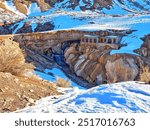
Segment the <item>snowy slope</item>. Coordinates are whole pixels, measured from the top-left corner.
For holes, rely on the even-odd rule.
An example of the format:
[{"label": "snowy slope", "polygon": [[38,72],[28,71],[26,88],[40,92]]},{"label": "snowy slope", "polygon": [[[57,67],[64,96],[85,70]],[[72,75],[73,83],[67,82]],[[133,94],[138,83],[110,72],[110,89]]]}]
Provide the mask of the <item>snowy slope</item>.
[{"label": "snowy slope", "polygon": [[[72,1],[68,0],[64,0],[62,1],[58,1],[55,3],[53,8],[55,8],[57,10],[74,11],[79,11],[90,10],[95,11],[100,13],[111,14],[119,14],[136,13],[150,13],[150,4],[149,0],[112,0],[112,4],[108,2],[106,7],[101,5],[102,4],[93,0],[80,0]],[[94,6],[95,5],[97,6]]]},{"label": "snowy slope", "polygon": [[149,14],[145,15],[141,15],[129,16],[127,15],[123,17],[108,17],[108,16],[96,18],[93,20],[95,24],[86,24],[82,26],[75,27],[74,29],[87,30],[95,30],[112,29],[127,29],[136,30],[133,33],[122,38],[122,39],[121,43],[125,43],[128,45],[118,50],[114,50],[110,53],[112,54],[117,53],[125,53],[136,54],[132,51],[139,48],[143,42],[141,39],[141,38],[150,33],[149,26],[150,28],[150,16]]},{"label": "snowy slope", "polygon": [[[102,2],[106,4],[101,5],[103,4],[99,1],[93,0],[61,0],[59,1],[55,1],[55,3],[48,1],[51,7],[51,5],[53,5],[52,7],[46,10],[46,12],[49,12],[49,10],[59,11],[57,10],[64,11],[72,11],[76,12],[87,11],[93,10],[91,11],[96,12],[107,14],[112,14],[110,15],[117,14],[130,14],[128,13],[137,14],[150,13],[150,1],[148,0],[112,0],[112,2],[108,1]],[[24,4],[24,5],[28,11],[27,15],[32,16],[30,15],[38,16],[41,12],[41,10],[36,0],[33,2],[29,4],[31,5],[28,6]],[[16,5],[14,4],[13,0],[6,0],[3,2],[8,9],[15,13],[22,14],[16,9]]]},{"label": "snowy slope", "polygon": [[34,112],[45,112],[43,113],[51,112],[49,113],[57,112],[57,113],[61,112],[68,113],[73,112],[73,113],[77,112],[79,113],[81,112],[86,113],[90,112],[91,113],[103,113],[124,112],[140,112],[144,113],[146,112],[150,112],[150,85],[146,85],[141,83],[131,82],[124,82],[120,83],[103,85],[87,90],[84,90],[75,88],[65,89],[67,90],[61,89],[64,91],[64,95],[59,96],[51,97],[44,98],[36,102],[35,106],[30,106],[22,110],[16,111],[19,112],[23,112],[27,113]]},{"label": "snowy slope", "polygon": [[64,0],[61,2],[57,2],[54,6],[55,8],[60,10],[61,8],[61,10],[76,11],[81,11],[82,9],[80,8],[85,7],[86,9],[92,7],[94,4],[94,0],[79,0],[77,3],[71,2],[68,0]]},{"label": "snowy slope", "polygon": [[147,0],[113,0],[113,2],[112,0],[113,4],[111,8],[112,9],[108,9],[104,8],[102,11],[103,13],[108,14],[122,14],[135,13],[139,14],[142,13],[140,14],[145,13],[150,13],[150,2]]},{"label": "snowy slope", "polygon": [[[84,15],[85,14],[79,16],[77,14],[72,17],[67,15],[68,16],[63,15],[52,18],[52,20],[55,26],[55,30],[64,29],[87,30],[91,31],[92,30],[96,30],[115,29],[122,29],[120,30],[128,29],[135,30],[133,33],[122,38],[121,44],[122,43],[127,44],[127,46],[121,48],[121,49],[112,51],[111,54],[118,53],[126,53],[135,54],[133,51],[136,49],[140,48],[140,47],[143,42],[141,39],[141,38],[150,33],[150,31],[148,27],[150,27],[150,16],[149,14],[143,15],[135,15],[133,16],[127,15],[120,17],[112,17],[108,15],[104,16],[103,16],[96,14],[90,17],[90,13],[88,11],[89,15],[88,16]],[[68,24],[69,21],[72,24]],[[95,24],[90,24],[91,22]],[[67,22],[66,22],[67,19],[68,22]]]},{"label": "snowy slope", "polygon": [[15,14],[22,15],[24,15],[18,11],[15,6],[13,2],[13,0],[9,0],[8,2],[8,0],[4,2],[4,4],[8,10],[9,10],[15,13]]},{"label": "snowy slope", "polygon": [[[54,82],[56,81],[56,77],[59,77],[65,79],[65,80],[70,82],[72,86],[82,89],[86,89],[82,87],[69,79],[64,73],[64,71],[63,73],[60,69],[56,68],[54,68],[50,70],[49,69],[45,69],[44,73],[37,71],[35,71],[36,75],[37,75],[43,79]],[[51,74],[48,74],[49,73]]]},{"label": "snowy slope", "polygon": [[9,1],[2,2],[1,0],[0,1],[0,23],[2,21],[10,23],[13,23],[22,19],[26,18],[26,16],[18,11],[11,0]]}]

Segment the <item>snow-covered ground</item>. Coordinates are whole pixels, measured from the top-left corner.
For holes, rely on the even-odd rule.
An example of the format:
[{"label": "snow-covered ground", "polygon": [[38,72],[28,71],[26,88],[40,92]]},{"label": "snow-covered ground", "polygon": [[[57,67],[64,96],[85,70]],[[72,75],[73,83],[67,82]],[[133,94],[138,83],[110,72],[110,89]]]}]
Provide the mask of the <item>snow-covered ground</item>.
[{"label": "snow-covered ground", "polygon": [[64,73],[64,71],[63,73],[60,69],[56,68],[54,68],[50,70],[48,69],[45,70],[43,74],[43,72],[35,71],[36,74],[43,79],[50,81],[51,81],[55,82],[57,77],[59,77],[65,79],[65,80],[70,82],[73,87],[76,88],[76,87],[80,89],[86,89],[82,87],[69,79]]},{"label": "snow-covered ground", "polygon": [[53,113],[83,113],[113,113],[115,112],[120,113],[122,112],[127,113],[125,112],[134,113],[145,113],[150,112],[150,85],[142,84],[143,83],[129,82],[121,82],[123,83],[119,83],[102,85],[86,90],[75,88],[65,89],[61,89],[59,90],[64,92],[64,95],[52,97],[52,96],[44,98],[36,102],[35,106],[30,106],[16,112],[23,112],[28,113],[32,112],[32,113],[36,112]]}]

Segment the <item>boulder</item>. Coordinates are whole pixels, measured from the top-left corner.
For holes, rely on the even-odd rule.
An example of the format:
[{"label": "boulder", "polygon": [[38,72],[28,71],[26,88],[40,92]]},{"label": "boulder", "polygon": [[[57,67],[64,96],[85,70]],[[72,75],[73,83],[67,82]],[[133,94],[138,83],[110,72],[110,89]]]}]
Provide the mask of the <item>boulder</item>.
[{"label": "boulder", "polygon": [[139,72],[138,69],[138,65],[137,67],[136,63],[133,58],[126,58],[128,57],[124,58],[120,57],[119,59],[114,59],[116,60],[110,61],[108,60],[105,66],[106,70],[107,78],[108,82],[112,82],[110,83],[114,82],[127,81],[131,81],[135,80]]}]

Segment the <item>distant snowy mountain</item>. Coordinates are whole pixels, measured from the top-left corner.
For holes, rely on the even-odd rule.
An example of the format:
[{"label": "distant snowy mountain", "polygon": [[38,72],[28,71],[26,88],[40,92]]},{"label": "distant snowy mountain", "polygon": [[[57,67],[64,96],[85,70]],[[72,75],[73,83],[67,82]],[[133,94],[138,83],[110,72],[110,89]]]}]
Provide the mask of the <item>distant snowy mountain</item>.
[{"label": "distant snowy mountain", "polygon": [[80,11],[89,10],[96,11],[101,13],[110,14],[118,14],[135,13],[149,13],[150,11],[150,2],[147,0],[115,0],[106,0],[108,1],[100,0],[76,0],[72,1],[72,2],[68,0],[65,0],[61,2],[57,2],[54,6],[55,8],[65,10],[69,10]]},{"label": "distant snowy mountain", "polygon": [[[0,13],[1,11],[0,20],[0,24],[9,23],[3,27],[0,32],[0,34],[21,33],[33,32],[46,31],[58,29],[65,29],[75,27],[78,25],[83,25],[83,23],[99,23],[107,22],[106,20],[102,20],[107,17],[108,18],[119,17],[123,18],[127,17],[131,20],[132,16],[147,15],[150,13],[150,2],[147,0],[112,0],[102,1],[104,0],[57,0],[49,1],[47,0],[43,1],[35,0],[34,2],[30,0],[21,1],[15,0],[0,0]],[[66,20],[68,20],[68,21],[66,24]],[[67,24],[68,22],[71,24]],[[19,20],[22,19],[21,21]],[[98,21],[99,18],[99,22]]]},{"label": "distant snowy mountain", "polygon": [[44,98],[36,102],[35,106],[30,106],[22,110],[16,111],[19,112],[28,113],[33,112],[31,113],[37,112],[41,112],[45,113],[49,112],[51,113],[55,112],[60,113],[58,112],[65,113],[74,113],[78,112],[89,113],[87,112],[94,113],[105,113],[124,112],[124,113],[128,112],[135,113],[133,112],[141,113],[150,112],[150,86],[142,83],[136,82],[121,82],[123,83],[110,84],[98,86],[87,90],[79,89],[77,88],[63,89],[60,91],[64,91],[64,95]]},{"label": "distant snowy mountain", "polygon": [[[2,19],[4,23],[5,22],[14,23],[11,27],[7,27],[7,29],[9,28],[9,33],[16,33],[18,28],[17,25],[18,25],[17,21],[21,19],[26,19],[20,22],[22,22],[22,26],[23,28],[23,23],[25,24],[26,23],[29,28],[30,24],[34,24],[34,28],[36,28],[35,22],[37,24],[43,23],[42,24],[49,22],[49,24],[53,24],[53,20],[52,22],[51,17],[56,17],[61,14],[64,15],[70,16],[71,15],[72,17],[80,14],[84,17],[83,15],[85,15],[85,19],[87,14],[90,16],[88,17],[96,15],[94,14],[100,15],[99,18],[102,15],[119,16],[125,15],[146,14],[150,13],[150,2],[147,0],[133,0],[135,1],[129,0],[109,0],[105,1],[101,0],[58,0],[41,2],[37,0],[33,1],[29,0],[21,1],[23,2],[16,0],[0,0],[0,10],[1,14],[0,19]],[[52,28],[47,28],[49,27],[45,28],[45,31],[54,29]],[[29,29],[27,32],[36,31],[33,29]],[[22,31],[18,31],[18,33],[20,32],[24,32],[24,30],[22,27]],[[12,15],[11,19],[8,17]],[[16,18],[16,22],[15,24],[14,22]],[[14,32],[12,31],[15,30]]]},{"label": "distant snowy mountain", "polygon": [[[48,11],[50,9],[56,10],[73,11],[85,11],[89,10],[107,14],[118,14],[133,13],[149,13],[150,11],[150,4],[149,0],[106,0],[108,1],[100,0],[55,0],[51,1],[47,0],[43,1],[35,0],[34,1],[30,0],[18,1],[20,0],[1,0],[0,2],[4,3],[7,8],[12,11],[15,12],[17,11],[24,14],[28,15],[32,14],[31,13]],[[32,12],[31,10],[32,8]]]},{"label": "distant snowy mountain", "polygon": [[149,0],[112,0],[112,5],[110,9],[108,10],[109,9],[104,9],[101,11],[107,14],[121,14],[134,13],[138,13],[136,14],[143,13],[150,13],[150,4]]}]

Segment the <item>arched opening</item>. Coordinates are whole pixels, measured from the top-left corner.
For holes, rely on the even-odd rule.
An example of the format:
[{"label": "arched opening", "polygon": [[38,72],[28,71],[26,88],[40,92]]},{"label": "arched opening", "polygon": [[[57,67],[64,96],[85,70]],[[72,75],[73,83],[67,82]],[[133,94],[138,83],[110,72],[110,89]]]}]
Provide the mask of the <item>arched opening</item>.
[{"label": "arched opening", "polygon": [[92,39],[90,39],[90,43],[92,43]]},{"label": "arched opening", "polygon": [[84,42],[84,38],[81,38],[81,42]]},{"label": "arched opening", "polygon": [[100,38],[100,43],[103,43],[103,38]]},{"label": "arched opening", "polygon": [[111,45],[112,41],[111,39],[110,39],[108,39],[108,43],[110,43]]},{"label": "arched opening", "polygon": [[104,35],[107,36],[108,34],[108,32],[104,32]]},{"label": "arched opening", "polygon": [[106,43],[106,39],[104,39],[104,43]]},{"label": "arched opening", "polygon": [[88,43],[88,38],[86,38],[86,42]]},{"label": "arched opening", "polygon": [[115,39],[114,38],[113,43],[117,43],[117,39]]},{"label": "arched opening", "polygon": [[94,43],[97,43],[97,39],[94,39]]}]

